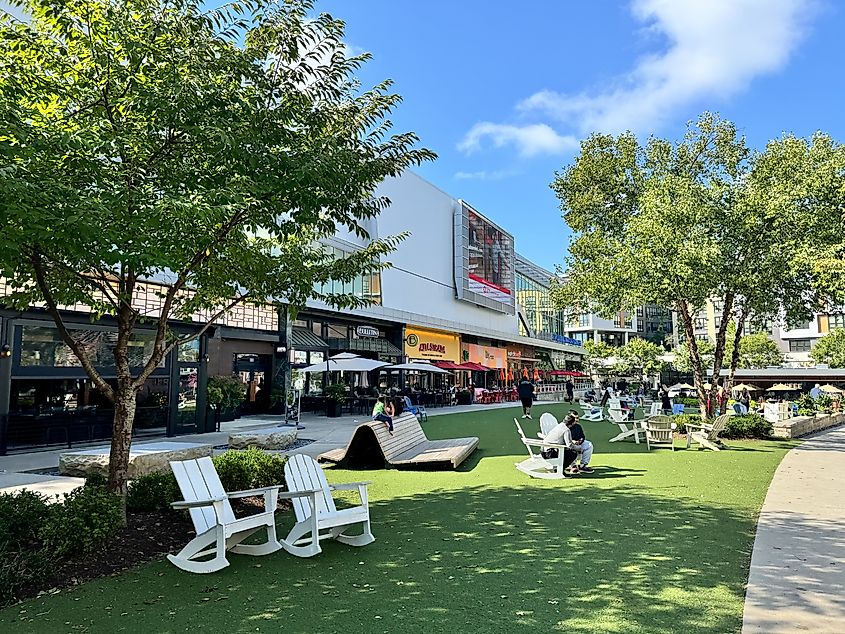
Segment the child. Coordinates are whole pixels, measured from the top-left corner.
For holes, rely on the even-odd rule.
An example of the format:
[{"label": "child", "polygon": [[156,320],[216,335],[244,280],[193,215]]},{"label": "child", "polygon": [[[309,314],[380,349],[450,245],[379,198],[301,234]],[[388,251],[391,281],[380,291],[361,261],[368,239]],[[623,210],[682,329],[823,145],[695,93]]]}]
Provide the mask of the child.
[{"label": "child", "polygon": [[372,416],[373,420],[387,423],[388,427],[388,432],[393,436],[393,419],[385,413],[385,399],[383,396],[379,396],[373,409]]}]

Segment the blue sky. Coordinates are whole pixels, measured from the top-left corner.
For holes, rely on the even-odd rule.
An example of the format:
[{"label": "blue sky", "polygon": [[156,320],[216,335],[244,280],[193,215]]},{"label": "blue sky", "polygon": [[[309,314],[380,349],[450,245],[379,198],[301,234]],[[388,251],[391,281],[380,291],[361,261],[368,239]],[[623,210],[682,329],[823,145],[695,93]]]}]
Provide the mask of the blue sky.
[{"label": "blue sky", "polygon": [[841,81],[845,47],[845,3],[834,0],[646,0],[586,2],[537,0],[521,3],[468,0],[428,0],[421,2],[386,0],[324,0],[315,7],[347,21],[346,44],[354,51],[370,51],[375,58],[358,74],[366,85],[390,77],[405,101],[392,118],[398,130],[414,130],[440,158],[417,171],[445,191],[468,202],[515,235],[517,250],[548,269],[563,262],[569,235],[549,186],[555,172],[573,161],[579,140],[593,131],[618,132],[630,128],[642,136],[680,137],[686,124],[705,110],[716,111],[735,122],[754,147],[786,131],[805,136],[819,129],[845,140],[845,86]]}]

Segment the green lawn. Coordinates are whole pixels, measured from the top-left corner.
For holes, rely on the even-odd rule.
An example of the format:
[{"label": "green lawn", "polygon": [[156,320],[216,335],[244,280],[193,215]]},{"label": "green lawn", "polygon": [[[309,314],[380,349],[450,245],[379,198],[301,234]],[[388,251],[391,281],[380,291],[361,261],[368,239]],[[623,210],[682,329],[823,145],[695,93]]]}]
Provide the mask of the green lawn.
[{"label": "green lawn", "polygon": [[[474,435],[481,437],[479,449],[457,472],[327,471],[330,481],[371,480],[370,495],[375,543],[361,550],[327,542],[321,555],[305,560],[282,553],[260,558],[231,555],[231,567],[212,575],[190,575],[163,561],[118,576],[0,610],[0,631],[19,632],[323,632],[532,632],[536,631],[646,633],[670,632],[722,634],[739,631],[756,516],[775,468],[794,442],[730,442],[731,450],[717,453],[682,449],[646,452],[644,445],[606,442],[618,429],[608,423],[583,423],[596,448],[596,474],[558,481],[531,480],[512,466],[523,454],[512,420],[516,408],[434,417],[423,425],[431,438]],[[549,410],[561,417],[568,405],[536,406],[534,421],[523,421],[527,435],[537,433],[539,413]]]}]

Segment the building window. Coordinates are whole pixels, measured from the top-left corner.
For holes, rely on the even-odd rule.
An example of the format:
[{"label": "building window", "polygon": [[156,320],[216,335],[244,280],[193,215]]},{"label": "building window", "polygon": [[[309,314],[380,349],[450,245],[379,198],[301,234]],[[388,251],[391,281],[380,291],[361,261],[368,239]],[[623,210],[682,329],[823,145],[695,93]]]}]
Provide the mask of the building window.
[{"label": "building window", "polygon": [[[33,326],[21,326],[21,349],[20,366],[41,366],[61,368],[81,367],[81,363],[69,347],[65,345],[56,329],[51,327]],[[104,330],[79,330],[70,330],[72,336],[87,352],[95,367],[106,369],[115,368],[113,351],[117,341],[117,332]],[[131,367],[143,367],[152,355],[155,339],[155,333],[136,332],[132,336],[128,348],[128,355]],[[198,339],[195,344],[189,342],[188,346],[199,345]],[[164,368],[164,359],[158,366]],[[186,349],[186,355],[191,353]],[[198,356],[198,346],[196,350]]]},{"label": "building window", "polygon": [[810,327],[810,322],[808,321],[798,323],[794,324],[789,327],[792,330],[800,330],[809,329]]},{"label": "building window", "polygon": [[789,340],[789,352],[809,352],[811,348],[811,340],[807,339],[796,339],[792,340]]},{"label": "building window", "polygon": [[516,298],[527,326],[538,336],[542,338],[548,338],[554,335],[564,335],[567,322],[574,328],[572,320],[575,316],[570,316],[569,321],[562,311],[556,309],[552,302],[548,286],[517,272],[515,279]]},{"label": "building window", "polygon": [[293,352],[293,364],[307,364],[307,355],[308,355],[307,351],[295,350]]},{"label": "building window", "polygon": [[841,328],[845,328],[845,314],[833,314],[829,315],[829,329]]},{"label": "building window", "polygon": [[[368,301],[373,304],[382,305],[380,270],[372,270],[361,274],[348,283],[330,280],[324,283],[315,285],[314,290],[322,294],[351,294]],[[338,259],[345,257],[349,254],[341,249],[334,247],[326,246],[327,251],[333,258]]]}]

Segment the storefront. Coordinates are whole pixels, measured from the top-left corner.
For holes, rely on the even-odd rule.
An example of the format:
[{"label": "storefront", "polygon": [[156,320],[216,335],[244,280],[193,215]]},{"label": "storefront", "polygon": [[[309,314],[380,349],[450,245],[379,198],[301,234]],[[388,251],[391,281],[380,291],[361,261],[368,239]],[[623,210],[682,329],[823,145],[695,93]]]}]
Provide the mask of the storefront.
[{"label": "storefront", "polygon": [[[9,450],[110,439],[114,406],[100,392],[89,378],[76,356],[62,340],[52,321],[39,311],[16,313],[3,311],[0,341],[5,353],[0,360],[0,453]],[[134,432],[136,436],[173,435],[205,432],[207,426],[205,396],[207,376],[207,338],[203,336],[174,349],[153,372],[138,395]],[[67,314],[64,321],[72,335],[85,346],[99,373],[111,386],[116,386],[116,372],[112,351],[117,335],[114,319],[104,318],[93,322],[85,315]],[[155,338],[154,329],[138,327],[128,347],[133,374],[138,372],[151,356]],[[190,333],[193,327],[187,324],[173,325],[173,330],[181,335]]]},{"label": "storefront", "polygon": [[477,364],[490,370],[483,372],[472,372],[472,383],[477,387],[492,387],[496,385],[504,385],[507,381],[507,373],[508,365],[506,348],[469,343],[462,343],[462,362]]},{"label": "storefront", "polygon": [[[431,363],[448,363],[455,364],[459,363],[461,355],[461,343],[460,336],[454,333],[434,330],[409,325],[405,327],[404,346],[404,353],[409,361],[423,361]],[[401,385],[413,388],[435,390],[446,389],[455,382],[456,376],[449,374],[445,375],[421,372],[404,372],[400,380]]]}]

